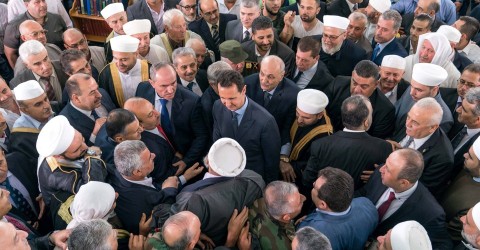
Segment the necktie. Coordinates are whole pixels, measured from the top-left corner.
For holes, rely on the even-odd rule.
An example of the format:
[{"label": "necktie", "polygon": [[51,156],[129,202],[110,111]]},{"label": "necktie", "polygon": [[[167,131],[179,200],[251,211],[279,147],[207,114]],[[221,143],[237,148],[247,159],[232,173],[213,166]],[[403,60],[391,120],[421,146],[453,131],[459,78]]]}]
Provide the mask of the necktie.
[{"label": "necktie", "polygon": [[242,42],[245,42],[250,40],[250,34],[248,30],[247,29],[244,33],[244,39],[243,37]]},{"label": "necktie", "polygon": [[93,116],[94,120],[96,120],[100,118],[96,111],[94,110],[92,110],[91,115]]},{"label": "necktie", "polygon": [[451,143],[454,150],[456,149],[467,134],[467,128],[465,125],[464,128],[452,139]]},{"label": "necktie", "polygon": [[404,143],[403,148],[407,148],[411,145],[414,140],[414,138],[410,136],[409,135],[409,139]]},{"label": "necktie", "polygon": [[379,54],[380,49],[380,45],[377,43],[374,49],[372,55],[372,59],[370,60],[374,61],[376,59],[378,52]]},{"label": "necktie", "polygon": [[237,113],[233,111],[232,112],[232,122],[234,134],[236,135],[238,128],[238,113]]},{"label": "necktie", "polygon": [[378,209],[379,221],[380,222],[390,206],[392,202],[395,198],[395,194],[394,192],[390,192],[388,199],[382,204],[380,205]]},{"label": "necktie", "polygon": [[50,77],[43,77],[41,78],[43,85],[44,83],[45,91],[49,100],[52,101],[56,101],[55,93],[53,88],[50,82]]},{"label": "necktie", "polygon": [[160,99],[160,102],[162,106],[161,109],[161,124],[166,134],[169,139],[173,138],[174,132],[173,133],[173,128],[171,123],[169,113],[167,107],[168,100],[164,99]]},{"label": "necktie", "polygon": [[358,4],[354,4],[353,8],[352,6],[353,11],[359,10],[358,9]]},{"label": "necktie", "polygon": [[303,73],[302,71],[299,71],[297,75],[296,75],[293,80],[296,84],[298,82],[301,77]]},{"label": "necktie", "polygon": [[194,82],[190,82],[189,84],[188,82],[187,88],[191,91],[193,91]]},{"label": "necktie", "polygon": [[220,42],[218,27],[218,25],[214,24],[216,25],[212,25],[212,37],[216,46],[218,47],[218,46]]},{"label": "necktie", "polygon": [[272,96],[269,92],[265,91],[264,92],[264,105],[263,105],[264,107],[268,106],[269,103],[271,99],[271,95]]},{"label": "necktie", "polygon": [[34,221],[36,220],[36,216],[30,205],[20,191],[12,186],[11,185],[9,179],[7,178],[4,182],[0,183],[0,185],[5,186],[5,187],[10,193],[10,195],[13,201],[17,206],[17,210],[18,208],[22,214],[26,216],[26,219],[30,221]]}]

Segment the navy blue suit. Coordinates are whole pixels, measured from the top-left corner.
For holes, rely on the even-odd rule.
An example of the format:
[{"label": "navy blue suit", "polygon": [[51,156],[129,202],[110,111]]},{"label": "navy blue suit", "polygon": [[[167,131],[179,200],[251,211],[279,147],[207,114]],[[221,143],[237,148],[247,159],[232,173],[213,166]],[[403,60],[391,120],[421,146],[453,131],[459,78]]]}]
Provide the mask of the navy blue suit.
[{"label": "navy blue suit", "polygon": [[[358,45],[357,45],[349,39],[345,39],[339,51],[331,55],[327,54],[322,49],[320,52],[320,60],[326,64],[328,69],[333,77],[335,77],[339,75],[350,76],[352,75],[352,72],[356,64],[362,60],[367,59],[367,55],[365,50]],[[318,36],[321,37],[321,35]]]},{"label": "navy blue suit", "polygon": [[156,155],[154,162],[154,169],[150,175],[155,183],[161,183],[170,176],[173,176],[177,170],[172,165],[172,161],[174,157],[174,150],[166,140],[160,136],[156,134],[147,131],[143,131],[141,135],[141,139],[146,145],[149,150]]},{"label": "navy blue suit", "polygon": [[[200,102],[200,97],[191,91],[178,85],[172,102],[172,105],[170,117],[175,133],[175,138],[169,140],[174,144],[176,151],[182,154],[184,158],[182,160],[189,166],[198,161],[200,161],[207,149],[209,140],[207,130],[202,117],[202,110]],[[136,92],[136,97],[143,97],[155,105],[155,91],[149,82],[143,82],[138,85]]]},{"label": "navy blue suit", "polygon": [[[380,65],[381,65],[384,56],[389,55],[397,55],[401,57],[405,57],[408,56],[408,53],[398,40],[397,38],[393,38],[395,39],[387,45],[375,58],[376,59],[372,60],[375,64]],[[375,41],[372,47],[375,48],[376,44]],[[372,59],[374,55],[372,53]]]},{"label": "navy blue suit", "polygon": [[105,123],[100,129],[96,137],[95,144],[95,146],[99,147],[101,149],[102,153],[101,158],[105,163],[114,164],[114,150],[117,144],[113,139],[109,138],[106,131],[106,128]]}]

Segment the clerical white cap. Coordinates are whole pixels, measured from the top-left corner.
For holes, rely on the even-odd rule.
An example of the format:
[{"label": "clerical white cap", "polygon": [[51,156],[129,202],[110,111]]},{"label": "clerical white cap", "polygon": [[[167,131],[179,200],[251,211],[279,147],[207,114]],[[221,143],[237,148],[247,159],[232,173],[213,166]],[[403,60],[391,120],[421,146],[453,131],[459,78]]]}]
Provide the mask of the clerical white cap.
[{"label": "clerical white cap", "polygon": [[385,55],[383,59],[381,65],[381,66],[386,67],[398,69],[405,70],[406,62],[405,58],[401,57],[397,55]]},{"label": "clerical white cap", "polygon": [[127,36],[128,35],[133,35],[141,33],[150,33],[151,25],[150,21],[147,19],[135,19],[137,20],[130,21],[126,23],[123,25],[123,29]]},{"label": "clerical white cap", "polygon": [[426,231],[422,225],[417,222],[412,220],[413,221],[408,221],[402,222],[393,227],[390,238],[392,250],[431,250],[432,246],[428,235]]},{"label": "clerical white cap", "polygon": [[73,141],[75,133],[75,129],[71,126],[69,122],[65,116],[60,115],[51,119],[42,129],[38,136],[36,147],[39,155],[43,157],[47,157],[57,155],[64,153]]},{"label": "clerical white cap", "polygon": [[473,220],[475,224],[477,229],[480,229],[480,202],[476,204],[472,209],[472,214]]},{"label": "clerical white cap", "polygon": [[459,42],[461,38],[461,34],[460,31],[453,27],[448,25],[441,25],[437,31],[437,33],[439,33],[445,35],[450,42],[458,43]]},{"label": "clerical white cap", "polygon": [[101,14],[104,19],[108,19],[111,16],[120,12],[121,12],[125,11],[122,3],[112,3],[108,5],[101,11]]},{"label": "clerical white cap", "polygon": [[126,35],[121,35],[110,39],[110,42],[112,51],[121,52],[136,52],[138,49],[139,44],[139,40],[136,38]]},{"label": "clerical white cap", "polygon": [[440,66],[434,64],[428,63],[418,63],[414,65],[412,75],[412,79],[421,84],[426,86],[430,86],[434,87],[439,85],[447,79],[448,75],[446,70]]},{"label": "clerical white cap", "polygon": [[472,148],[476,157],[478,158],[476,159],[480,159],[480,137],[476,139],[472,146]]},{"label": "clerical white cap", "polygon": [[241,173],[244,169],[246,164],[246,157],[245,152],[241,145],[236,141],[232,139],[228,138],[221,138],[214,143],[211,147],[208,154],[208,164],[213,171],[222,176],[234,177]]},{"label": "clerical white cap", "polygon": [[325,110],[325,107],[328,105],[329,101],[328,97],[321,91],[313,89],[304,89],[299,92],[297,96],[297,107],[302,111],[309,114],[317,114]]},{"label": "clerical white cap", "polygon": [[348,18],[343,17],[334,15],[325,15],[323,21],[324,19],[324,26],[332,27],[344,30],[346,30],[350,22]]},{"label": "clerical white cap", "polygon": [[391,8],[391,4],[390,0],[372,0],[368,3],[378,12],[383,13]]},{"label": "clerical white cap", "polygon": [[45,93],[44,91],[38,82],[34,80],[30,80],[17,85],[13,90],[13,92],[17,101],[21,101],[33,99]]}]

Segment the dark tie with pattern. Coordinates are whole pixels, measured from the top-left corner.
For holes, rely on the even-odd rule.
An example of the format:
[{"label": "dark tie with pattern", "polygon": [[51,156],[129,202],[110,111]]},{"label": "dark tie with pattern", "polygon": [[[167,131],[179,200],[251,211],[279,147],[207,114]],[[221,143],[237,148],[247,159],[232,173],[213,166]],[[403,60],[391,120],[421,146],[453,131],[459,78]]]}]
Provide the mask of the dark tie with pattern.
[{"label": "dark tie with pattern", "polygon": [[264,107],[267,107],[271,99],[271,95],[272,96],[269,92],[265,91],[264,92]]},{"label": "dark tie with pattern", "polygon": [[216,46],[218,47],[218,46],[220,42],[219,34],[218,25],[214,24],[216,25],[212,25],[212,37]]},{"label": "dark tie with pattern", "polygon": [[188,82],[187,88],[191,91],[193,91],[194,82],[190,82],[189,84]]},{"label": "dark tie with pattern", "polygon": [[452,144],[453,149],[455,150],[459,145],[467,133],[467,128],[465,125],[464,128],[453,138],[451,142]]},{"label": "dark tie with pattern", "polygon": [[161,110],[161,124],[166,134],[169,138],[170,139],[174,138],[173,136],[174,134],[173,129],[170,118],[169,113],[167,107],[168,100],[164,99],[160,99],[161,105],[162,105]]},{"label": "dark tie with pattern", "polygon": [[250,40],[250,34],[248,30],[247,29],[244,33],[244,38],[242,39],[242,43]]},{"label": "dark tie with pattern", "polygon": [[7,178],[4,182],[0,183],[0,185],[4,186],[10,193],[10,196],[15,204],[17,205],[17,209],[19,209],[22,214],[25,215],[27,220],[30,221],[36,221],[37,219],[35,214],[29,203],[20,191],[12,186],[11,185],[9,179]]},{"label": "dark tie with pattern", "polygon": [[395,198],[395,194],[394,192],[390,192],[388,199],[383,203],[381,204],[377,210],[378,210],[379,220],[380,223],[382,219],[385,214],[393,201]]},{"label": "dark tie with pattern", "polygon": [[301,77],[303,73],[302,71],[299,71],[297,75],[296,75],[293,80],[296,84],[298,82]]},{"label": "dark tie with pattern", "polygon": [[234,111],[232,111],[232,120],[233,130],[235,135],[237,134],[238,126],[238,113],[237,113]]},{"label": "dark tie with pattern", "polygon": [[46,93],[49,100],[52,101],[56,101],[55,93],[53,87],[50,82],[50,77],[42,77],[41,79],[43,84],[44,84],[45,89],[44,89]]},{"label": "dark tie with pattern", "polygon": [[93,116],[94,120],[96,120],[100,118],[96,111],[94,110],[92,110],[91,115]]},{"label": "dark tie with pattern", "polygon": [[410,136],[409,135],[409,139],[404,143],[403,148],[407,148],[411,145],[414,140],[414,138]]}]

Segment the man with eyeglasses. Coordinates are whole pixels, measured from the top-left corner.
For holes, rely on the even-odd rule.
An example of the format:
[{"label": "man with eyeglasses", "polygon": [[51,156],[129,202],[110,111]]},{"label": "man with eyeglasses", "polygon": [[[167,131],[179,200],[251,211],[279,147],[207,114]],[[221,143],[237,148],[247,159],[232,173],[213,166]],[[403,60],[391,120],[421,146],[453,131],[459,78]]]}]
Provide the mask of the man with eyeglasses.
[{"label": "man with eyeglasses", "polygon": [[385,55],[397,55],[403,57],[409,56],[405,49],[398,41],[396,38],[402,19],[401,15],[397,11],[393,10],[389,10],[382,13],[382,14],[377,22],[373,46],[374,47],[371,59],[375,64],[380,65]]},{"label": "man with eyeglasses", "polygon": [[166,11],[176,7],[176,1],[166,0],[139,0],[127,8],[127,14],[128,20],[143,19],[148,19],[151,23],[151,27],[150,32],[154,35],[161,34],[164,30],[164,23],[163,18]]},{"label": "man with eyeglasses", "polygon": [[331,15],[324,15],[324,32],[321,39],[322,49],[320,53],[320,60],[326,64],[331,74],[335,77],[338,75],[351,76],[353,69],[358,62],[366,58],[366,51],[350,40],[346,39],[346,30],[350,23],[349,19],[344,17]]},{"label": "man with eyeglasses", "polygon": [[216,61],[220,60],[220,54],[219,45],[225,41],[225,32],[227,24],[229,21],[237,19],[236,15],[219,13],[219,6],[216,0],[202,0],[198,2],[199,9],[199,13],[202,18],[189,24],[189,29],[194,32],[200,35],[205,43],[208,49],[213,51],[215,54],[215,59]]},{"label": "man with eyeglasses", "polygon": [[89,46],[87,40],[85,36],[81,31],[76,28],[71,28],[64,31],[63,37],[64,45],[66,49],[75,49],[80,51],[84,53],[88,62],[99,71],[103,69],[107,63],[104,48],[97,46]]},{"label": "man with eyeglasses", "polygon": [[176,8],[180,10],[184,15],[187,24],[189,24],[194,21],[198,19],[197,16],[197,1],[195,0],[181,0],[176,6]]}]

